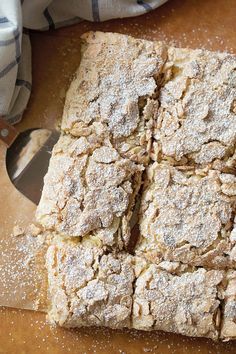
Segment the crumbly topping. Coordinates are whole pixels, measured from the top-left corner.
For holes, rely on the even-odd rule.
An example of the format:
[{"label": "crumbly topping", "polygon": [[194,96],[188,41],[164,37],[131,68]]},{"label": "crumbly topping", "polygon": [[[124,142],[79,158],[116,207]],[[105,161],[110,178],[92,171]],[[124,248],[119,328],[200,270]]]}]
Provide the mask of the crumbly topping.
[{"label": "crumbly topping", "polygon": [[85,247],[67,242],[63,244],[55,244],[50,246],[47,253],[47,264],[49,284],[49,291],[51,299],[51,309],[49,313],[49,320],[57,323],[61,326],[70,327],[93,326],[104,326],[114,328],[130,327],[134,273],[131,263],[131,256],[121,253],[116,256],[111,254],[105,255],[100,248],[92,247]]},{"label": "crumbly topping", "polygon": [[235,266],[236,262],[235,253],[235,241],[231,237],[233,226],[232,220],[235,214],[235,204],[234,189],[236,185],[234,176],[222,174],[216,171],[211,171],[203,177],[197,170],[180,170],[167,164],[154,163],[148,170],[148,176],[146,182],[146,187],[143,194],[141,205],[140,227],[141,237],[137,247],[136,254],[142,254],[153,261],[163,258],[167,260],[180,261],[188,264],[203,265],[216,267]]},{"label": "crumbly topping", "polygon": [[209,337],[215,340],[220,336],[224,341],[235,337],[235,298],[236,294],[235,279],[235,271],[231,270],[227,272],[193,267],[177,262],[164,261],[158,264],[151,264],[141,257],[134,257],[123,252],[118,254],[106,253],[100,248],[95,247],[91,244],[85,246],[72,240],[62,241],[56,235],[51,239],[46,258],[50,303],[48,316],[51,323],[55,323],[65,327],[102,326],[113,328],[120,328],[129,327],[144,330],[161,330],[178,333],[189,336]]},{"label": "crumbly topping", "polygon": [[192,272],[188,272],[178,275],[173,275],[165,271],[159,269],[157,265],[152,264],[143,269],[135,284],[133,311],[132,319],[134,328],[145,330],[161,330],[178,333],[190,336],[202,336],[214,339],[218,339],[219,313],[220,296],[219,289],[219,285],[223,278],[223,273],[217,270],[206,271],[202,268]]},{"label": "crumbly topping", "polygon": [[75,136],[80,136],[85,134],[94,122],[100,122],[115,147],[123,157],[128,157],[137,162],[146,163],[148,159],[147,151],[150,147],[151,132],[153,116],[157,108],[157,103],[150,99],[154,94],[157,87],[155,80],[159,73],[166,57],[166,50],[162,43],[144,41],[125,36],[110,33],[90,32],[82,36],[84,41],[82,59],[78,70],[67,94],[64,111],[62,125],[63,130]]},{"label": "crumbly topping", "polygon": [[[131,327],[148,330],[155,329],[179,333],[190,336],[202,336],[217,339],[222,328],[220,336],[224,341],[235,337],[235,271],[219,271],[223,269],[236,266],[236,243],[235,208],[236,186],[235,168],[236,156],[235,148],[236,134],[236,60],[234,56],[198,50],[180,49],[168,47],[159,42],[150,42],[116,34],[96,32],[85,34],[81,64],[67,94],[62,125],[63,134],[54,148],[41,200],[37,212],[37,219],[52,236],[48,240],[47,264],[50,300],[49,320],[65,327],[104,326],[114,328]],[[137,195],[140,189],[143,166],[150,165],[150,158],[157,162],[148,167],[141,198],[140,221],[141,236],[133,256],[119,251],[130,241],[130,231]],[[37,235],[38,230],[33,228],[32,234]]]},{"label": "crumbly topping", "polygon": [[54,230],[65,236],[90,236],[98,239],[102,245],[118,245],[121,241],[128,242],[129,236],[129,226],[123,227],[123,234],[119,235],[119,229],[126,219],[127,224],[132,215],[131,210],[138,190],[141,182],[141,176],[142,166],[139,166],[127,159],[121,158],[117,151],[113,147],[109,145],[109,141],[103,143],[108,145],[102,145],[95,133],[91,135],[77,139],[67,136],[61,136],[53,151],[48,173],[45,178],[45,184],[40,203],[37,210],[37,219],[44,227]]},{"label": "crumbly topping", "polygon": [[160,105],[155,131],[155,138],[156,142],[153,157],[159,161],[161,158],[172,157],[176,162],[187,157],[188,163],[195,162],[196,164],[203,165],[211,164],[214,160],[223,159],[227,168],[227,161],[230,166],[233,162],[228,160],[235,150],[236,132],[236,113],[235,109],[236,95],[236,61],[235,56],[224,53],[215,53],[199,50],[194,50],[174,48],[170,47],[168,50],[168,59],[163,69],[164,75],[164,81],[161,86],[159,99]]}]

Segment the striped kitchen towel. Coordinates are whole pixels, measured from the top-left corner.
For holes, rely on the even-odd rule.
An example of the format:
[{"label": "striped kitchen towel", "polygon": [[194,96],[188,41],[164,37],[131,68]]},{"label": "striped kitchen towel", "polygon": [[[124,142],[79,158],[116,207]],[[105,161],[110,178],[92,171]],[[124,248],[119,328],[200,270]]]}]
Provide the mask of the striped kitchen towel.
[{"label": "striped kitchen towel", "polygon": [[0,0],[0,115],[5,117],[12,124],[17,123],[20,119],[29,99],[31,90],[31,51],[29,37],[27,33],[28,29],[46,30],[50,28],[55,28],[76,23],[84,19],[91,21],[103,21],[114,18],[120,18],[140,15],[153,9],[168,1],[166,0],[62,0]]}]

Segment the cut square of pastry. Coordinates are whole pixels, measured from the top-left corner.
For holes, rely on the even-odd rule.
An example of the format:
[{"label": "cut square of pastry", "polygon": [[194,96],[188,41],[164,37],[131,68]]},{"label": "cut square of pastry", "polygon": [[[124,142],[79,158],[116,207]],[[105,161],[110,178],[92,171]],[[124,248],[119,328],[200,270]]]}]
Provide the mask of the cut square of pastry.
[{"label": "cut square of pastry", "polygon": [[236,176],[211,170],[204,174],[202,170],[173,167],[166,163],[155,163],[148,168],[146,180],[141,202],[140,217],[140,238],[136,248],[136,254],[141,255],[153,262],[158,262],[162,259],[167,260],[180,261],[187,264],[204,266],[216,268],[235,267],[236,263],[236,245],[235,208]]},{"label": "cut square of pastry", "polygon": [[85,247],[75,242],[61,242],[57,241],[50,246],[46,255],[47,263],[50,306],[48,317],[50,321],[65,327],[102,326],[113,328],[117,328],[130,327],[134,274],[131,262],[132,256],[120,253],[118,255],[106,254],[100,248],[87,246]]},{"label": "cut square of pastry", "polygon": [[120,153],[122,157],[129,158],[138,163],[148,163],[153,121],[157,108],[156,98],[160,73],[166,57],[166,47],[160,42],[154,42],[142,40],[119,34],[95,32],[90,32],[83,35],[82,59],[66,97],[62,123],[62,130],[75,136],[84,136],[90,131],[90,127],[96,122],[101,123],[114,148]]},{"label": "cut square of pastry", "polygon": [[100,123],[94,123],[92,134],[78,138],[74,138],[70,136],[61,136],[53,151],[41,198],[36,214],[37,221],[47,230],[54,231],[64,237],[77,237],[86,239],[91,238],[96,246],[112,246],[120,248],[128,244],[130,235],[130,223],[133,213],[132,211],[141,182],[142,166],[136,164],[130,160],[122,157],[112,146],[109,140],[103,133]]},{"label": "cut square of pastry", "polygon": [[195,269],[177,262],[172,262],[164,261],[158,265],[145,263],[142,259],[136,258],[136,280],[134,288],[132,322],[133,328],[144,330],[159,330],[177,333],[188,336],[199,337],[208,337],[215,340],[219,338],[219,333],[221,317],[220,305],[224,294],[224,279],[225,275],[224,271],[214,270],[207,270],[203,268]]},{"label": "cut square of pastry", "polygon": [[193,50],[168,47],[168,58],[163,68],[163,81],[161,85],[159,99],[160,104],[157,118],[155,122],[155,128],[153,154],[153,158],[159,162],[163,159],[167,160],[173,164],[195,164],[208,168],[213,168],[225,172],[230,172],[236,165],[235,145],[236,139],[236,56],[225,53],[217,53],[201,50]]}]

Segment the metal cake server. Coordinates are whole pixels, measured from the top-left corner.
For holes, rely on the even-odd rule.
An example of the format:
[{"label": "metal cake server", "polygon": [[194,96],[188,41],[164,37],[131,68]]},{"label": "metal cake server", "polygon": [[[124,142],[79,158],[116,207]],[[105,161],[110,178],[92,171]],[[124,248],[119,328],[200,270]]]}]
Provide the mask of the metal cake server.
[{"label": "metal cake server", "polygon": [[16,128],[9,124],[7,121],[0,117],[0,140],[4,142],[7,147],[6,160],[6,166],[9,177],[14,186],[25,196],[37,205],[40,199],[42,191],[44,177],[47,172],[52,149],[59,138],[60,132],[56,130],[48,130],[48,136],[43,144],[38,149],[35,154],[26,161],[24,161],[24,167],[18,174],[17,171],[20,159],[22,159],[22,153],[32,139],[32,135],[31,133],[38,129],[30,129],[23,132],[18,132]]}]

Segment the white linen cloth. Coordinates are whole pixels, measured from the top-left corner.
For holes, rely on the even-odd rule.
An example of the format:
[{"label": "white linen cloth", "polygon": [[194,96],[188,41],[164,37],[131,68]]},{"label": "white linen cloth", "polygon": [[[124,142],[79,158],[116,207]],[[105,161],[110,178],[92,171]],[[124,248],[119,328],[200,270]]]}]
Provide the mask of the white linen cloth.
[{"label": "white linen cloth", "polygon": [[91,21],[103,21],[114,18],[120,18],[140,15],[156,8],[168,0],[62,0],[0,0],[0,116],[4,116],[11,124],[17,123],[20,119],[30,96],[32,80],[31,77],[31,50],[28,32],[28,29],[43,30],[59,27],[76,23],[84,19]]}]

